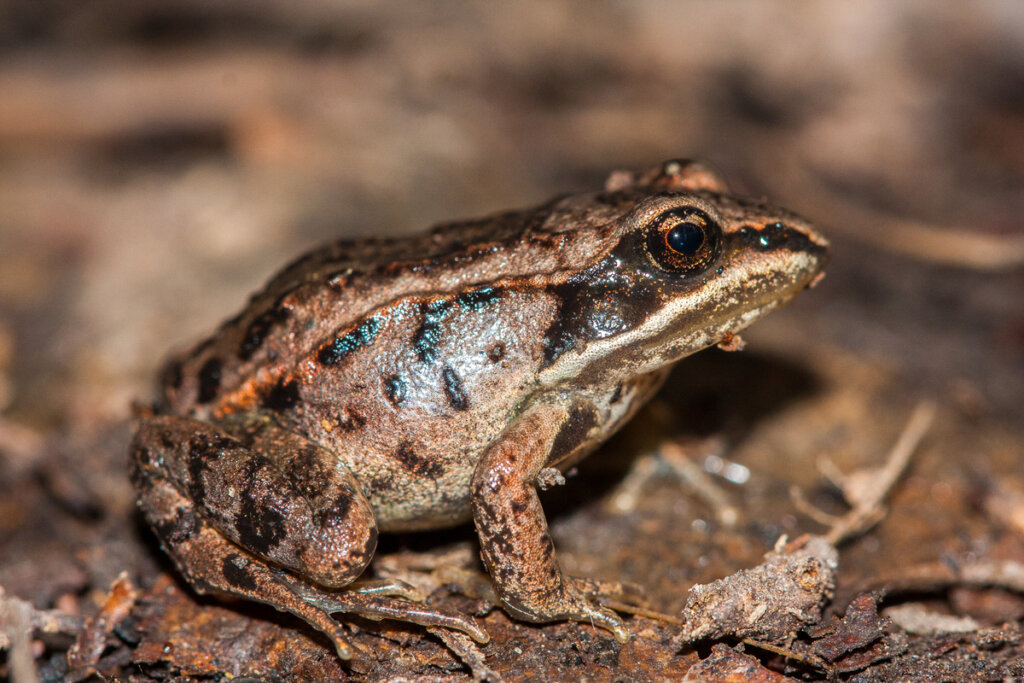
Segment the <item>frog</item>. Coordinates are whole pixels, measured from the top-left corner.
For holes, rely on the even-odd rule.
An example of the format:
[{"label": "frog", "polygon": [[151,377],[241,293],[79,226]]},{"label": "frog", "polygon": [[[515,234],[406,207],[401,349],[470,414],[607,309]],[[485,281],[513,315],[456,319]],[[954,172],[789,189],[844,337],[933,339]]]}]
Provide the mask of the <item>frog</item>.
[{"label": "frog", "polygon": [[627,595],[626,583],[567,575],[561,569],[538,493],[620,429],[655,393],[679,360],[709,346],[733,343],[739,331],[816,283],[823,275],[830,245],[810,222],[765,200],[732,194],[719,172],[698,161],[675,159],[645,169],[613,172],[602,189],[554,197],[540,206],[439,225],[421,235],[338,240],[304,255],[277,273],[239,312],[193,349],[173,356],[164,367],[151,411],[140,420],[130,447],[130,472],[142,513],[185,580],[197,591],[256,601],[297,616],[328,637],[343,660],[355,654],[338,613],[453,629],[486,644],[489,634],[470,616],[426,606],[407,583],[365,577],[380,534],[439,529],[472,522],[497,601],[511,618],[532,623],[576,621],[604,630],[622,642],[632,635],[625,619],[607,606],[609,598]]}]

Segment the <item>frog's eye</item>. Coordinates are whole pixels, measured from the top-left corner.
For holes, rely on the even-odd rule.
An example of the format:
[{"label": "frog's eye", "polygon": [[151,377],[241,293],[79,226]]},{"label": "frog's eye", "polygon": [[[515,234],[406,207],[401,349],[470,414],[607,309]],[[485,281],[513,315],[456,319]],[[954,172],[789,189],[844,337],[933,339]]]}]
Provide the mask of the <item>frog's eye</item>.
[{"label": "frog's eye", "polygon": [[679,207],[659,213],[648,225],[646,244],[648,253],[657,266],[669,272],[680,274],[689,274],[705,269],[714,261],[720,250],[721,230],[715,221],[702,210],[692,207]]}]

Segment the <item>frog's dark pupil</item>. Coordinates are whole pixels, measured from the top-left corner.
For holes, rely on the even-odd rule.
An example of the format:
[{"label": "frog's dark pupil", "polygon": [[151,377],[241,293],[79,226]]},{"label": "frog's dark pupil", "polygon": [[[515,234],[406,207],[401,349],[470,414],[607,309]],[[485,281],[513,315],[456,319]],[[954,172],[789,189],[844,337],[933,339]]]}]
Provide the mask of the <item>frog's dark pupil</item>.
[{"label": "frog's dark pupil", "polygon": [[699,226],[693,223],[685,222],[674,227],[666,236],[666,243],[673,251],[688,256],[695,254],[700,248],[704,242],[705,238],[703,229]]}]

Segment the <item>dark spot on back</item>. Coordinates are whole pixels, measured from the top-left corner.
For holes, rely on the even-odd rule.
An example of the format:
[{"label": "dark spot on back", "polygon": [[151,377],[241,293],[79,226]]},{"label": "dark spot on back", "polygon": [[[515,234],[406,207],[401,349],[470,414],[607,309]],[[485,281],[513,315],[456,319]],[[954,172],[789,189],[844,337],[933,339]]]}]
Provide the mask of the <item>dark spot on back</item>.
[{"label": "dark spot on back", "polygon": [[446,365],[443,370],[443,375],[444,387],[447,399],[452,408],[458,411],[464,411],[468,409],[469,403],[462,381],[454,369]]},{"label": "dark spot on back", "polygon": [[216,434],[208,439],[208,448],[213,451],[212,458],[216,458],[220,456],[223,451],[226,450],[239,447],[239,442],[227,436]]},{"label": "dark spot on back", "polygon": [[505,345],[501,342],[497,342],[487,350],[487,355],[490,361],[497,363],[505,357],[506,351]]},{"label": "dark spot on back", "polygon": [[299,383],[294,379],[286,381],[283,379],[277,382],[264,397],[262,402],[264,407],[276,412],[282,412],[290,409],[296,406],[300,401]]},{"label": "dark spot on back", "polygon": [[422,320],[414,335],[413,346],[417,353],[419,360],[428,363],[432,362],[436,357],[438,344],[440,340],[442,322],[449,312],[451,304],[445,299],[437,299],[422,304],[420,308]]},{"label": "dark spot on back", "polygon": [[609,400],[609,404],[613,405],[617,403],[621,400],[623,391],[623,387],[620,383],[615,389]]},{"label": "dark spot on back", "polygon": [[265,311],[252,320],[242,337],[238,352],[238,358],[244,361],[249,360],[262,345],[272,328],[286,321],[290,315],[290,309],[281,305],[277,305]]},{"label": "dark spot on back", "polygon": [[392,486],[393,480],[393,475],[390,473],[379,473],[370,476],[370,487],[371,491],[387,491]]},{"label": "dark spot on back", "polygon": [[504,291],[501,289],[488,286],[460,294],[456,299],[459,305],[470,310],[479,311],[493,304],[502,298]]},{"label": "dark spot on back", "polygon": [[406,397],[406,383],[397,375],[388,375],[383,378],[383,388],[386,396],[390,403],[397,407],[403,403]]},{"label": "dark spot on back", "polygon": [[380,320],[376,317],[371,317],[365,321],[358,327],[344,335],[336,338],[321,347],[317,355],[317,360],[321,365],[332,366],[339,363],[352,353],[373,341],[382,326]]},{"label": "dark spot on back", "polygon": [[200,403],[206,403],[216,398],[220,388],[222,369],[222,363],[220,359],[214,357],[207,360],[200,369],[198,376],[199,386],[197,400]]},{"label": "dark spot on back", "polygon": [[435,460],[421,456],[414,449],[411,444],[407,442],[402,442],[395,451],[395,457],[406,470],[413,474],[427,478],[434,479],[440,476],[444,470],[443,466]]},{"label": "dark spot on back", "polygon": [[200,435],[190,439],[187,462],[187,468],[189,475],[189,496],[196,505],[202,505],[205,498],[205,487],[204,476],[208,463],[220,456],[219,450],[212,448],[208,440]]}]

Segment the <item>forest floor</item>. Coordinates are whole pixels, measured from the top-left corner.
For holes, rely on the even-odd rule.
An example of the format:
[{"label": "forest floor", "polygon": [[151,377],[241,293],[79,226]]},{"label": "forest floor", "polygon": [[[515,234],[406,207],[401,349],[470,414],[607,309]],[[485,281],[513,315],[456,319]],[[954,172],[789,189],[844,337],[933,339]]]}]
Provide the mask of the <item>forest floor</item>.
[{"label": "forest floor", "polygon": [[[1024,8],[1018,3],[756,3],[421,3],[157,2],[42,3],[14,0],[0,7],[0,680],[326,679],[663,680],[1003,680],[1024,677],[1024,86]],[[351,620],[351,636],[366,655],[343,664],[323,636],[268,607],[197,597],[180,578],[139,515],[125,468],[134,406],[151,400],[162,358],[215,328],[279,267],[313,245],[341,236],[410,234],[437,222],[539,203],[556,194],[599,186],[607,172],[684,156],[705,159],[723,171],[740,193],[767,196],[816,222],[832,242],[832,260],[822,284],[750,329],[742,354],[712,349],[683,361],[651,405],[543,501],[566,572],[642,585],[651,611],[626,619],[634,637],[624,644],[586,624],[531,625],[512,620],[490,602],[472,528],[383,537],[371,573],[405,578],[428,593],[430,604],[475,614],[492,639],[480,647],[415,626]],[[692,586],[714,583],[741,622],[699,608]],[[810,600],[795,608],[790,577],[807,589]]]}]

